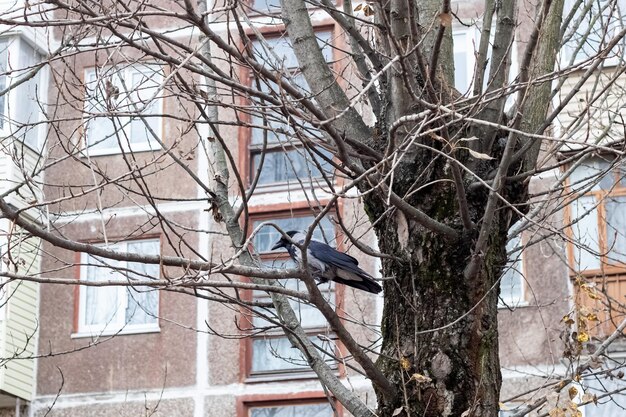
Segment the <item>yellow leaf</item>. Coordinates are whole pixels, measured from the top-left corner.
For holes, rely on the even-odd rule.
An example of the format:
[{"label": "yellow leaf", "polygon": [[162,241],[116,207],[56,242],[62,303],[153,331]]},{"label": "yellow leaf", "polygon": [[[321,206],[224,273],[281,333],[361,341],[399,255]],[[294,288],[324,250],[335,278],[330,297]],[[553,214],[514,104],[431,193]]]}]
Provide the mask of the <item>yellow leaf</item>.
[{"label": "yellow leaf", "polygon": [[590,339],[588,334],[584,332],[579,332],[576,338],[579,342],[586,342]]},{"label": "yellow leaf", "polygon": [[587,320],[592,321],[599,321],[599,320],[596,314],[592,313],[591,313],[587,316]]},{"label": "yellow leaf", "polygon": [[573,386],[568,389],[568,392],[570,399],[574,399],[578,393],[578,391],[575,386],[574,388]]},{"label": "yellow leaf", "polygon": [[411,366],[411,365],[408,359],[404,357],[402,358],[401,358],[399,362],[400,362],[400,366],[405,370],[409,370]]},{"label": "yellow leaf", "polygon": [[589,298],[596,300],[600,299],[600,297],[597,293],[596,291],[589,291],[588,294]]}]

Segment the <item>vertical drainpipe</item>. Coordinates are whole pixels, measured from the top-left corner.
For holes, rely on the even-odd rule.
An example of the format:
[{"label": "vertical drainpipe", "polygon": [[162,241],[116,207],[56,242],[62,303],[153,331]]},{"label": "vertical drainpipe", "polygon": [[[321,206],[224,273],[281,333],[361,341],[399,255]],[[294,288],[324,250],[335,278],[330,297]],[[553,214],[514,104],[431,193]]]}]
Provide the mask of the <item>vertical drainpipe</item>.
[{"label": "vertical drainpipe", "polygon": [[[201,298],[196,298],[197,305],[196,328],[197,347],[196,354],[196,391],[194,395],[194,417],[205,417],[205,396],[210,384],[209,377],[209,363],[208,359],[209,335],[207,331],[205,322],[208,318],[209,309],[208,300]],[[207,153],[202,151],[198,153],[198,175],[205,184],[209,184],[209,173],[210,165]],[[208,256],[212,248],[212,235],[208,233],[200,233],[199,240],[199,252]],[[210,215],[209,211],[199,210],[198,214],[199,218],[199,230],[208,230],[210,226]],[[207,141],[209,134],[209,127],[202,123],[198,127],[199,141]],[[202,188],[198,185],[198,197],[203,198],[208,198]],[[213,5],[213,0],[206,0],[206,11],[210,10]],[[210,14],[207,19],[213,19]],[[208,149],[206,146],[199,149]]]}]

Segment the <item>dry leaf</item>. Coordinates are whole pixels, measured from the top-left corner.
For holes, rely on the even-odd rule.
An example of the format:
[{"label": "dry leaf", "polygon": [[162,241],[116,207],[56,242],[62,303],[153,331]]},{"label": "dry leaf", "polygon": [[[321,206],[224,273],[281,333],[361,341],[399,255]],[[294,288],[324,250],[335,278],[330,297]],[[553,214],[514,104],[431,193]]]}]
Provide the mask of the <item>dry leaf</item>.
[{"label": "dry leaf", "polygon": [[441,26],[447,27],[451,27],[452,21],[452,15],[449,13],[440,13],[439,16]]},{"label": "dry leaf", "polygon": [[486,154],[482,153],[469,149],[469,152],[474,158],[484,160],[493,160],[494,158]]},{"label": "dry leaf", "polygon": [[360,4],[358,5],[354,8],[355,13],[356,12],[360,11],[363,8],[363,4]]},{"label": "dry leaf", "polygon": [[399,362],[400,362],[400,366],[405,370],[406,370],[410,369],[411,365],[408,359],[403,357],[404,358],[401,358]]},{"label": "dry leaf", "polygon": [[363,8],[364,15],[367,17],[373,16],[374,14],[374,10],[371,6],[367,5],[366,4]]},{"label": "dry leaf", "polygon": [[392,416],[393,417],[394,417],[401,413],[403,409],[403,407],[398,407],[400,408],[397,408],[393,411]]},{"label": "dry leaf", "polygon": [[570,399],[574,399],[578,393],[578,392],[577,388],[572,386],[568,390],[568,394],[570,398]]},{"label": "dry leaf", "polygon": [[582,396],[582,402],[585,403],[589,403],[593,402],[596,406],[598,400],[597,395],[587,393]]},{"label": "dry leaf", "polygon": [[418,373],[414,373],[411,377],[411,379],[415,380],[418,384],[424,383],[428,383],[432,382],[432,379],[424,375]]},{"label": "dry leaf", "polygon": [[560,408],[555,408],[551,410],[550,409],[549,416],[552,417],[565,417],[565,412]]}]

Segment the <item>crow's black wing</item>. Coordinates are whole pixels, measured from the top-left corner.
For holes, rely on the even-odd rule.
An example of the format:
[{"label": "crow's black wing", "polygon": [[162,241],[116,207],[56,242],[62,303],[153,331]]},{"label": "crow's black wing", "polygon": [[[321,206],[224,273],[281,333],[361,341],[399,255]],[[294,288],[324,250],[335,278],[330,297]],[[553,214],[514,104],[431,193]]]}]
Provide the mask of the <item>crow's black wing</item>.
[{"label": "crow's black wing", "polygon": [[358,266],[358,261],[353,257],[347,254],[340,252],[328,245],[322,242],[312,240],[309,245],[308,248],[314,257],[323,262],[329,264],[357,273],[360,272],[364,272]]}]

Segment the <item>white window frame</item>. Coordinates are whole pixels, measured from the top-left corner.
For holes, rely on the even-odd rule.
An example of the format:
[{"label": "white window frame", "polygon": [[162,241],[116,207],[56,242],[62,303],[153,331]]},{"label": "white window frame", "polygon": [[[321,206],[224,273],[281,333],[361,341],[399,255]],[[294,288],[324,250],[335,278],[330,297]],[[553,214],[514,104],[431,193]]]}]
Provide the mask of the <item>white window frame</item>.
[{"label": "white window frame", "polygon": [[[43,109],[45,109],[48,96],[48,83],[49,79],[48,68],[44,67],[38,71],[36,76],[37,94],[37,113],[34,119],[29,123],[39,123],[31,128],[36,130],[34,134],[35,143],[31,143],[27,140],[23,140],[24,132],[19,128],[20,124],[16,115],[18,107],[18,100],[24,100],[20,95],[22,87],[35,80],[29,80],[5,93],[4,108],[0,109],[0,117],[4,118],[0,132],[3,137],[13,137],[26,147],[38,153],[42,151],[45,138],[45,130],[42,123],[45,117]],[[21,81],[23,77],[28,75],[32,68],[24,69],[26,64],[22,62],[21,49],[26,45],[40,55],[43,60],[46,53],[33,42],[27,40],[25,35],[14,34],[1,37],[1,41],[6,42],[7,64],[9,71],[14,70],[11,74],[6,74],[6,82],[3,90],[11,85]]]},{"label": "white window frame", "polygon": [[[130,334],[160,332],[158,315],[160,302],[160,293],[155,289],[157,293],[156,310],[157,317],[154,323],[127,324],[124,313],[128,303],[128,286],[105,287],[108,288],[114,288],[117,292],[117,299],[122,301],[116,311],[114,319],[107,323],[90,325],[86,323],[87,319],[87,290],[88,286],[81,285],[79,288],[78,327],[72,337],[88,337],[117,334]],[[155,238],[120,242],[116,244],[107,246],[107,249],[118,252],[128,252],[128,243],[157,242],[160,251],[160,240]],[[88,274],[88,260],[89,254],[81,252],[80,279],[85,280]],[[113,269],[117,267],[125,268],[127,263],[123,261],[105,260],[106,264]],[[121,280],[126,283],[128,279],[122,276]]]},{"label": "white window frame", "polygon": [[[119,133],[123,136],[120,141],[122,146],[120,148],[117,137],[113,136],[113,145],[105,147],[99,147],[89,143],[89,127],[93,120],[100,117],[108,118],[111,116],[97,116],[91,112],[89,108],[93,102],[88,98],[90,85],[94,81],[98,89],[98,84],[113,76],[117,77],[121,76],[127,87],[132,87],[128,85],[132,80],[132,76],[137,73],[154,77],[153,81],[159,85],[157,93],[148,99],[155,105],[154,111],[156,115],[149,117],[158,119],[154,133],[162,142],[163,134],[163,110],[164,106],[163,93],[163,84],[165,77],[161,66],[153,63],[140,63],[130,64],[126,63],[118,66],[96,67],[85,68],[84,72],[85,98],[84,102],[83,145],[84,153],[93,156],[110,155],[131,152],[139,152],[156,151],[162,149],[161,145],[149,133],[142,142],[132,143],[131,137],[132,123],[128,115],[115,116],[115,123],[123,126]],[[125,92],[121,91],[118,107],[127,107],[133,103],[126,99],[133,91]],[[124,89],[119,83],[115,83],[119,90]],[[91,80],[91,76],[95,76],[95,81]],[[140,115],[134,119],[140,119]]]}]

